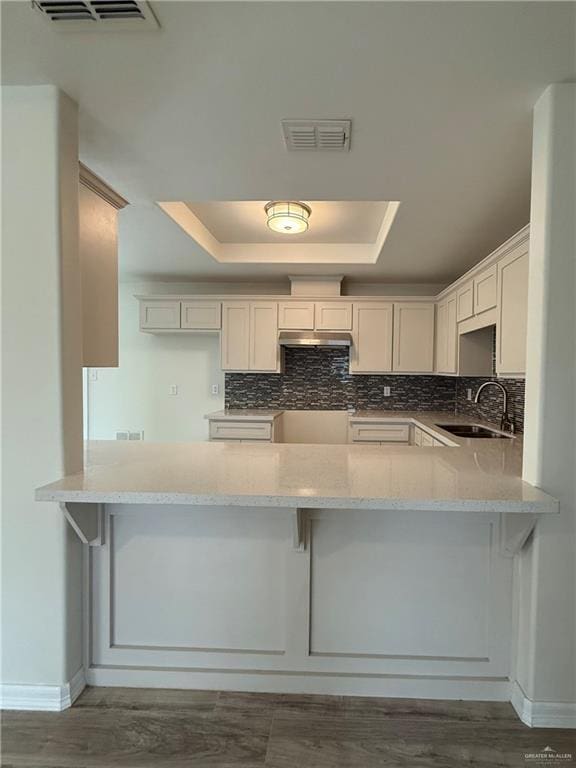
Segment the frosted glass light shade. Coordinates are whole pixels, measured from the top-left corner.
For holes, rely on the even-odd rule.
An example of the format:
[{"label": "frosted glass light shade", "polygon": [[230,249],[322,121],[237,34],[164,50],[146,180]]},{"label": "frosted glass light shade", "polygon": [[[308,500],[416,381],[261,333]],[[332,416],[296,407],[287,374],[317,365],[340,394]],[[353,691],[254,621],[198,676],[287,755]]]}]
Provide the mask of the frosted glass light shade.
[{"label": "frosted glass light shade", "polygon": [[311,214],[311,209],[306,205],[300,202],[294,201],[271,201],[265,206],[265,210],[267,217],[267,225],[272,230],[284,234],[298,234],[307,231],[309,224],[309,218]]}]

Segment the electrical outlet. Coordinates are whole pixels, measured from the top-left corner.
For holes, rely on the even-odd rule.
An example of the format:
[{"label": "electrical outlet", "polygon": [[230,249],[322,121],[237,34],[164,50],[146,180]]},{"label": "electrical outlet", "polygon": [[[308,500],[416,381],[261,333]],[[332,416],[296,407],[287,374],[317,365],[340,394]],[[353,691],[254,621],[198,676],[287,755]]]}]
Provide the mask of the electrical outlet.
[{"label": "electrical outlet", "polygon": [[214,395],[218,395],[219,393],[219,384],[216,383],[211,385],[211,394]]},{"label": "electrical outlet", "polygon": [[169,384],[168,394],[171,396],[177,396],[178,394],[178,385],[174,384],[170,385]]},{"label": "electrical outlet", "polygon": [[391,394],[391,390],[390,386],[385,386],[383,390],[383,393],[385,397],[389,397]]},{"label": "electrical outlet", "polygon": [[472,390],[471,388],[467,388],[466,393],[467,391],[467,400],[470,401],[472,400]]}]

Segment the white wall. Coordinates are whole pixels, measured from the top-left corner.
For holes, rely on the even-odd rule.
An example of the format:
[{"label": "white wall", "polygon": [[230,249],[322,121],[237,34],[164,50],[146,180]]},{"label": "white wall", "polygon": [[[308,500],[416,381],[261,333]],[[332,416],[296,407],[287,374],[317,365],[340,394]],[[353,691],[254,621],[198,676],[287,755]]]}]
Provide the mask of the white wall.
[{"label": "white wall", "polygon": [[517,661],[517,681],[530,699],[542,702],[576,702],[576,487],[574,470],[576,465],[576,350],[574,338],[576,321],[576,84],[549,86],[535,106],[534,129],[527,356],[524,457],[524,479],[560,499],[560,516],[546,516],[537,523],[530,549],[524,553],[519,570],[520,614]]},{"label": "white wall", "polygon": [[82,421],[80,287],[78,263],[78,166],[76,105],[52,86],[2,88],[2,330],[3,334],[2,425],[2,683],[60,685],[69,681],[81,666],[81,547],[65,522],[58,505],[34,502],[34,489],[82,467]]},{"label": "white wall", "polygon": [[[224,377],[220,367],[218,334],[147,334],[139,331],[138,303],[133,294],[180,292],[198,292],[197,286],[175,283],[125,283],[119,285],[119,322],[120,334],[119,367],[94,369],[87,383],[88,432],[90,439],[115,439],[117,431],[144,431],[144,439],[148,441],[202,441],[208,438],[208,423],[203,417],[206,413],[222,408],[224,401]],[[169,395],[169,387],[174,384],[178,386],[178,395]],[[212,384],[219,385],[219,395],[211,395]],[[92,380],[95,372],[98,380]]]}]

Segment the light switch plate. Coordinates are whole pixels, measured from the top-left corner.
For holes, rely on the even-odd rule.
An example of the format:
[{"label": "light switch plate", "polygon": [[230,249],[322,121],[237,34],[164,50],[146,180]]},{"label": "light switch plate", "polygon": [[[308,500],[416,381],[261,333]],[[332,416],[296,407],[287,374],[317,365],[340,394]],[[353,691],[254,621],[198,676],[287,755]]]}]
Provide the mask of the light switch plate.
[{"label": "light switch plate", "polygon": [[174,384],[170,385],[169,386],[169,390],[168,392],[170,396],[174,396],[178,395],[178,385]]},{"label": "light switch plate", "polygon": [[385,397],[389,397],[391,394],[391,390],[390,386],[385,386],[384,389],[383,393]]}]

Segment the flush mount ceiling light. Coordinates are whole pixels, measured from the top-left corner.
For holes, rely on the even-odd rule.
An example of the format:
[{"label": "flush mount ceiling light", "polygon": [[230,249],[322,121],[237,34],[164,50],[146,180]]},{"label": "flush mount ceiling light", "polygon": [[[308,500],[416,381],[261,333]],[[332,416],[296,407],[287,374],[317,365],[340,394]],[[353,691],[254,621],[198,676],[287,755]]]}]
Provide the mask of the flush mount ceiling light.
[{"label": "flush mount ceiling light", "polygon": [[311,214],[311,208],[303,203],[295,201],[270,201],[265,207],[265,211],[267,218],[267,226],[275,232],[286,234],[297,234],[306,232],[309,226],[309,218]]}]

